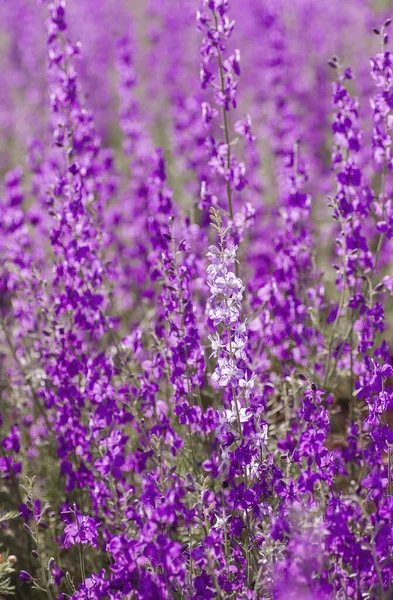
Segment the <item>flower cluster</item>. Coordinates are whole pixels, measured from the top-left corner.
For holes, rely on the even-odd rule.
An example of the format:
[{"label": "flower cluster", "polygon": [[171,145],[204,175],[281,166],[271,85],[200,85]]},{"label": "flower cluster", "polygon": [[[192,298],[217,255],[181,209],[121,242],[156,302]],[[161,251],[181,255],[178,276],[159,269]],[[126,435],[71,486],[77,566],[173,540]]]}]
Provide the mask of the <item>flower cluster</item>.
[{"label": "flower cluster", "polygon": [[[227,47],[234,28],[234,22],[230,19],[228,11],[228,2],[219,0],[212,2],[204,0],[201,11],[197,10],[197,21],[198,29],[204,33],[200,54],[202,59],[200,73],[201,85],[203,89],[210,88],[213,93],[213,100],[216,108],[206,101],[202,103],[202,119],[208,134],[205,142],[208,155],[208,162],[214,179],[218,179],[225,186],[219,186],[216,195],[213,188],[206,179],[202,180],[201,193],[201,209],[217,204],[219,195],[225,193],[228,205],[224,208],[228,211],[231,221],[236,221],[240,218],[234,213],[238,207],[236,200],[236,192],[243,190],[247,183],[245,163],[238,160],[231,148],[237,140],[231,140],[229,113],[231,108],[236,109],[236,99],[238,83],[237,79],[240,75],[240,52],[238,48],[228,55]],[[248,114],[233,125],[234,132],[250,142],[254,142],[255,138],[251,129],[251,118]],[[219,120],[219,112],[222,116],[221,123],[224,138],[221,142],[214,137],[215,131],[220,124]]]},{"label": "flower cluster", "polygon": [[[1,68],[4,76],[0,96],[0,516],[0,596],[42,600],[386,600],[393,597],[393,339],[391,326],[393,223],[393,56],[389,48],[390,15],[383,14],[381,26],[371,29],[385,8],[366,2],[291,0],[183,0],[180,4],[151,0],[146,3],[49,0],[35,6],[28,0],[0,3]],[[370,75],[364,54],[372,54]]]},{"label": "flower cluster", "polygon": [[213,228],[219,233],[219,247],[211,246],[207,255],[210,263],[207,269],[207,280],[211,294],[208,307],[208,315],[215,327],[222,324],[223,328],[222,333],[217,333],[209,337],[212,347],[212,355],[218,360],[212,379],[218,383],[219,387],[237,386],[244,376],[244,371],[236,366],[242,363],[245,357],[245,347],[247,342],[246,327],[241,318],[244,287],[242,282],[232,270],[236,260],[236,253],[237,247],[226,247],[226,241],[229,231],[223,229],[220,213],[212,208],[212,220]]}]

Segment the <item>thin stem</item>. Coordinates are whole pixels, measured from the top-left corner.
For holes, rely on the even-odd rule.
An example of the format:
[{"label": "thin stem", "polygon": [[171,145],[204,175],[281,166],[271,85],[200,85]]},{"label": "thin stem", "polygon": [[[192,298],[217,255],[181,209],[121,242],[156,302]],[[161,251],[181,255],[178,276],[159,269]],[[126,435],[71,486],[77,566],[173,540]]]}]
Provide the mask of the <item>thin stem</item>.
[{"label": "thin stem", "polygon": [[78,543],[78,551],[80,567],[82,583],[85,584],[86,576],[84,561],[82,548],[80,543],[79,545]]},{"label": "thin stem", "polygon": [[36,534],[35,536],[38,555],[41,569],[41,573],[46,592],[49,600],[53,600],[53,597],[50,588],[50,581],[47,576],[42,560],[41,550],[39,540],[38,524],[36,524]]},{"label": "thin stem", "polygon": [[332,355],[333,346],[335,339],[335,335],[344,304],[345,298],[345,292],[347,261],[347,242],[342,221],[341,222],[342,230],[344,234],[344,249],[343,247],[344,255],[343,273],[342,288],[341,295],[337,314],[334,323],[331,338],[329,345],[328,354],[328,360],[323,383],[323,388],[325,388],[328,381],[329,376],[329,372]]},{"label": "thin stem", "polygon": [[[230,141],[227,110],[223,104],[222,109],[223,127],[227,151],[226,156],[227,170],[229,174],[231,164],[231,141]],[[222,57],[220,49],[217,47],[218,64],[219,68],[220,82],[220,88],[223,95],[225,91],[225,85],[223,67]],[[227,177],[226,184],[227,197],[230,220],[233,222],[233,213],[232,192],[231,183]],[[213,13],[215,24],[215,30],[218,31],[218,20],[216,12],[213,9]],[[235,261],[235,274],[237,278],[239,275],[238,263]]]},{"label": "thin stem", "polygon": [[[383,166],[381,174],[380,197],[382,200],[382,220],[385,221],[385,211],[386,183],[387,163],[386,156],[386,152],[384,152]],[[376,272],[379,259],[383,243],[387,234],[384,233],[380,235],[377,246],[374,267],[374,272]],[[382,26],[381,31],[381,53],[384,54],[384,26]],[[383,119],[385,127],[385,132],[388,132],[388,115],[384,115]]]},{"label": "thin stem", "polygon": [[[79,558],[80,568],[82,583],[85,584],[86,576],[84,561],[83,552],[81,543],[79,543],[78,546],[78,552]],[[79,524],[78,515],[76,511],[75,512],[75,516],[78,528],[79,530]]]},{"label": "thin stem", "polygon": [[[229,131],[228,124],[227,112],[224,105],[222,107],[222,112],[224,128],[225,140],[227,148],[227,168],[229,171],[231,164],[231,151]],[[219,48],[217,48],[218,61],[220,78],[220,86],[222,94],[224,94],[225,88],[224,76],[223,69],[222,58],[221,53]],[[229,212],[230,218],[233,222],[233,220],[232,192],[230,182],[228,179],[226,184]],[[218,31],[218,19],[214,10],[213,14],[215,22],[216,32]]]}]

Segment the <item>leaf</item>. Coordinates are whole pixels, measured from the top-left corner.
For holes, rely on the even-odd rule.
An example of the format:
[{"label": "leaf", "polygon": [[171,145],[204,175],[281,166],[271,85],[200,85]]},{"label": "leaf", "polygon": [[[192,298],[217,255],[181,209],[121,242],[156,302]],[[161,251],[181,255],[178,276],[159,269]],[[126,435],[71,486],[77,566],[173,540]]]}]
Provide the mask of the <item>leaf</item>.
[{"label": "leaf", "polygon": [[2,514],[0,514],[0,523],[10,520],[11,520],[15,519],[19,517],[21,513],[18,511],[14,510],[10,510]]}]

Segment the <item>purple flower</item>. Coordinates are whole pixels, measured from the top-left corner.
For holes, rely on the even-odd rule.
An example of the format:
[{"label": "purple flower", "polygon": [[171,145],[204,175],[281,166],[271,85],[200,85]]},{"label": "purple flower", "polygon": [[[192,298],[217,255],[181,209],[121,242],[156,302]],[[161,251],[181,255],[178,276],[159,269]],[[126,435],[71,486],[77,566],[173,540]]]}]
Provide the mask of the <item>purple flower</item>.
[{"label": "purple flower", "polygon": [[98,524],[92,517],[76,512],[75,515],[75,520],[67,524],[64,530],[63,539],[63,545],[66,549],[75,544],[90,544],[93,548],[98,548]]}]

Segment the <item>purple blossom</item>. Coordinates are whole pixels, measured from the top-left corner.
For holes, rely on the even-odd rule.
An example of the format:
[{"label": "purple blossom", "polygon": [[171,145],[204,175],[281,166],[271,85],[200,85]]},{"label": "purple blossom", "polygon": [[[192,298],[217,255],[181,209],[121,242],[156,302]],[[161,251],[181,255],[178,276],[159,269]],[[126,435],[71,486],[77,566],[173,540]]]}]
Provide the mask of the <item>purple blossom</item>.
[{"label": "purple blossom", "polygon": [[[375,11],[370,2],[259,0],[186,0],[178,4],[154,0],[144,3],[52,0],[38,3],[2,2],[0,17],[2,85],[0,93],[0,165],[3,176],[0,195],[0,475],[2,491],[0,585],[15,595],[30,586],[38,598],[85,600],[171,600],[295,598],[313,599],[391,598],[393,576],[393,365],[391,324],[393,207],[392,198],[393,61],[389,46],[390,15],[377,10],[382,23],[375,28]],[[334,53],[338,52],[353,65],[347,68]],[[371,75],[365,58],[371,53]]]},{"label": "purple blossom", "polygon": [[65,526],[63,537],[63,544],[66,549],[73,545],[78,544],[90,544],[93,548],[98,548],[98,535],[97,524],[95,520],[87,515],[83,515],[75,511],[75,520]]}]

